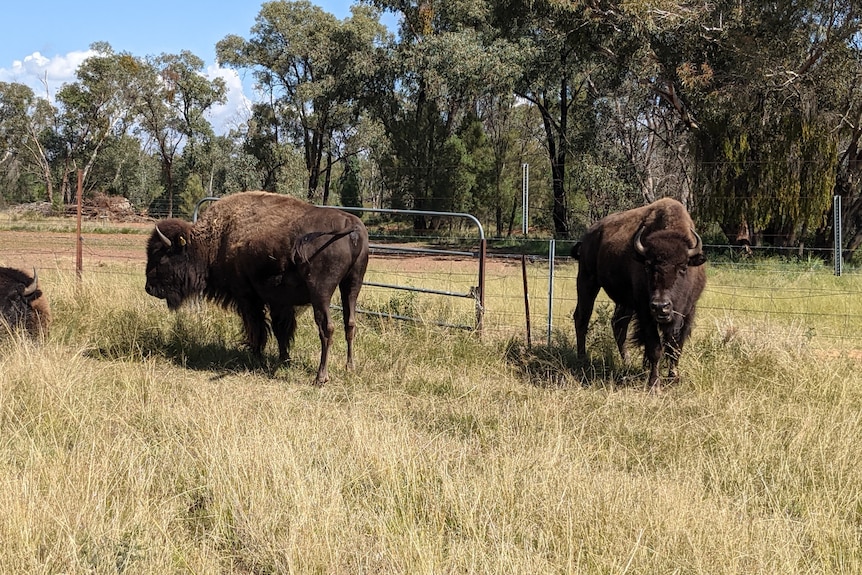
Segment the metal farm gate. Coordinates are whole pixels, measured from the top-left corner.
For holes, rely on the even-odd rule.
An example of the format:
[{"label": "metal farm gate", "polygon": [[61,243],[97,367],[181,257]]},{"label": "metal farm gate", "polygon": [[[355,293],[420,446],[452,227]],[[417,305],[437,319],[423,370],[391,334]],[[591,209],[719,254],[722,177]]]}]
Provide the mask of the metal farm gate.
[{"label": "metal farm gate", "polygon": [[[441,290],[428,287],[403,285],[388,283],[365,281],[363,285],[386,289],[399,290],[457,298],[472,299],[475,303],[475,325],[434,322],[441,326],[459,329],[481,331],[483,326],[485,303],[485,272],[487,243],[481,223],[475,216],[466,213],[450,212],[333,206],[320,206],[351,212],[387,214],[402,216],[432,216],[466,220],[475,225],[478,231],[478,244],[475,251],[441,249],[401,246],[382,244],[369,244],[371,254],[395,254],[453,256],[477,260],[477,268],[476,285],[463,292]],[[364,314],[406,321],[423,322],[421,318],[393,313],[371,311],[359,308],[357,311]],[[193,215],[193,222],[197,221],[200,208],[204,203],[218,200],[218,197],[205,197],[197,202]],[[341,306],[331,306],[337,310]]]}]

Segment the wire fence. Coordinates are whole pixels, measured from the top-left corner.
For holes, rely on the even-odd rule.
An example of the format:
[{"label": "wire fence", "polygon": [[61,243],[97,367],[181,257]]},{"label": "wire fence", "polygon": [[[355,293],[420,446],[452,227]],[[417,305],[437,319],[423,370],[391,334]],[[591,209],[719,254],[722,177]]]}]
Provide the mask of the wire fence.
[{"label": "wire fence", "polygon": [[[843,276],[834,275],[831,262],[817,257],[800,257],[790,253],[768,258],[741,255],[726,257],[727,246],[705,245],[709,258],[707,285],[699,304],[694,337],[714,337],[725,341],[744,337],[753,341],[782,340],[790,346],[810,346],[839,353],[862,348],[862,270],[845,267]],[[508,251],[497,250],[487,253],[483,334],[490,338],[529,339],[536,345],[573,340],[572,314],[577,303],[576,292],[577,263],[568,256],[568,247],[558,246],[552,267],[547,254],[521,256],[525,246],[510,242]],[[366,282],[412,286],[431,291],[464,292],[476,285],[476,260],[467,254],[448,255],[442,250],[433,254],[372,254],[366,276]],[[0,265],[39,270],[49,300],[51,275],[75,275],[76,271],[76,232],[19,228],[0,232]],[[152,223],[126,227],[120,234],[93,229],[82,234],[83,274],[111,281],[111,274],[138,275],[143,293],[146,256],[145,245]],[[360,295],[359,306],[380,315],[409,316],[424,322],[460,325],[474,323],[476,302],[429,293],[395,290],[367,284]],[[601,293],[593,316],[596,322],[609,321],[611,302]],[[534,250],[541,241],[529,240],[529,247]]]}]

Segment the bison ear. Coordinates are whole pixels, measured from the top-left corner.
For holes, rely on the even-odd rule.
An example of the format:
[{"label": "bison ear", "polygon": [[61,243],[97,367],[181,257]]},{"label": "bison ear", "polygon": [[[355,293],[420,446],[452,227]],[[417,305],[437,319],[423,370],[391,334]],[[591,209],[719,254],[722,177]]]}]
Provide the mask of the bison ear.
[{"label": "bison ear", "polygon": [[178,242],[181,247],[185,247],[187,244],[187,242],[184,236],[183,235],[179,235],[181,236],[178,236]]},{"label": "bison ear", "polygon": [[705,256],[702,252],[694,255],[689,258],[689,266],[698,266],[702,265],[707,261]]}]

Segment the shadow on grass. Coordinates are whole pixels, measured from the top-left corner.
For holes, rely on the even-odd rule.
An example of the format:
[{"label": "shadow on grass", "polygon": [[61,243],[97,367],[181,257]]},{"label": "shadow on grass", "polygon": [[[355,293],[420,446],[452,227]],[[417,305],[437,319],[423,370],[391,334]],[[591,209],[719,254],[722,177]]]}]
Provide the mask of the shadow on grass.
[{"label": "shadow on grass", "polygon": [[625,388],[646,390],[646,371],[635,363],[624,365],[615,348],[611,349],[600,349],[584,358],[578,356],[575,347],[564,339],[561,343],[556,343],[549,345],[535,345],[529,348],[522,342],[511,340],[506,344],[505,355],[508,363],[516,368],[526,380],[536,387],[547,388],[562,388],[577,385],[586,388],[599,388],[616,389]]},{"label": "shadow on grass", "polygon": [[211,379],[216,380],[226,376],[241,373],[254,374],[269,377],[287,377],[287,371],[293,372],[290,379],[313,379],[317,369],[316,361],[293,357],[289,365],[278,361],[277,354],[264,352],[263,356],[258,356],[245,346],[237,341],[238,334],[215,330],[195,329],[201,326],[188,326],[178,319],[169,329],[150,328],[141,330],[139,323],[136,329],[116,329],[93,342],[86,355],[95,359],[116,360],[138,360],[152,358],[162,358],[179,367],[198,371],[215,372]]}]

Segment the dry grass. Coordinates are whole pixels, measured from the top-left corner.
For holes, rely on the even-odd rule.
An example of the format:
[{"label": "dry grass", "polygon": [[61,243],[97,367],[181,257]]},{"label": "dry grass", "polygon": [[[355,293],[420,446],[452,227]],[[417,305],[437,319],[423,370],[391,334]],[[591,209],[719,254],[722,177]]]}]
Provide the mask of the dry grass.
[{"label": "dry grass", "polygon": [[[9,337],[0,346],[0,573],[344,573],[704,573],[862,573],[862,454],[862,376],[857,361],[841,357],[825,361],[805,348],[806,330],[789,331],[786,339],[755,337],[745,318],[721,312],[704,313],[682,363],[683,381],[660,396],[643,392],[640,369],[615,362],[611,338],[599,321],[592,336],[593,362],[579,363],[562,333],[556,345],[527,351],[517,342],[482,341],[469,334],[363,318],[357,338],[357,372],[343,371],[344,342],[333,351],[332,383],[323,389],[312,388],[319,343],[309,313],[302,315],[291,368],[255,363],[237,345],[240,335],[236,318],[209,306],[172,315],[142,291],[142,274],[106,269],[77,286],[72,273],[39,271],[54,309],[55,326],[48,340],[35,344]],[[713,294],[710,306],[721,308],[721,294]]]}]

